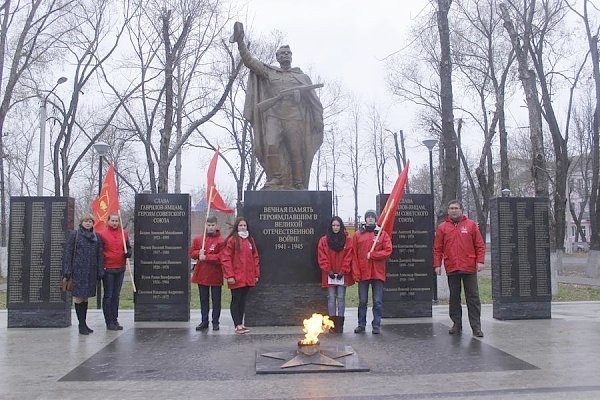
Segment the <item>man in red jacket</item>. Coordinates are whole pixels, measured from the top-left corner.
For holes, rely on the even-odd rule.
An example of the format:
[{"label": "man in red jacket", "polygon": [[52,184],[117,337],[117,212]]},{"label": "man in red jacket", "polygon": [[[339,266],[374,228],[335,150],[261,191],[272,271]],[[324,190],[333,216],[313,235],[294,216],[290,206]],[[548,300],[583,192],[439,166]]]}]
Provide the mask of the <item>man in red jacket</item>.
[{"label": "man in red jacket", "polygon": [[119,214],[109,214],[107,228],[97,233],[102,239],[103,245],[104,267],[103,285],[104,293],[102,304],[106,325],[108,330],[122,330],[123,328],[118,322],[118,313],[120,297],[120,293],[124,277],[126,266],[126,258],[131,258],[131,247],[129,243],[128,232],[122,228]]},{"label": "man in red jacket", "polygon": [[192,277],[192,283],[198,284],[200,300],[201,314],[201,322],[196,328],[197,331],[206,331],[209,325],[208,316],[210,306],[209,301],[209,296],[212,302],[212,320],[213,330],[219,330],[219,321],[221,310],[221,297],[223,281],[223,273],[220,261],[220,252],[224,244],[224,240],[221,236],[220,231],[217,227],[217,218],[213,216],[207,217],[206,230],[206,239],[201,235],[196,236],[193,240],[192,246],[189,253],[192,259],[197,260]]},{"label": "man in red jacket", "polygon": [[449,330],[449,334],[460,334],[462,330],[461,281],[464,288],[470,325],[475,337],[483,337],[480,320],[481,306],[478,290],[477,272],[481,271],[484,267],[485,249],[485,243],[475,222],[463,215],[463,207],[461,201],[453,200],[448,203],[448,216],[438,227],[435,235],[433,260],[435,272],[440,275],[442,258],[447,275],[450,294],[449,305],[449,314],[454,326]]},{"label": "man in red jacket", "polygon": [[365,212],[365,223],[353,238],[354,256],[352,271],[354,280],[358,282],[359,295],[358,318],[358,326],[354,329],[355,334],[365,332],[369,285],[372,289],[373,304],[372,309],[373,314],[372,329],[372,334],[379,334],[381,330],[383,288],[386,277],[386,261],[392,252],[392,244],[390,236],[382,230],[378,238],[377,215],[373,209]]}]

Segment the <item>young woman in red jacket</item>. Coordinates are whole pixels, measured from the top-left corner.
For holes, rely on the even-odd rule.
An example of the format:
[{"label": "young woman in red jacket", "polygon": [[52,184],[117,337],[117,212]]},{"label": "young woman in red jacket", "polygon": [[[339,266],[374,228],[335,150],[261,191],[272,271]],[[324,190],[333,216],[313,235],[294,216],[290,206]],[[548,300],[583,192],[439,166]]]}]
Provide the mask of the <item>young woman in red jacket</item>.
[{"label": "young woman in red jacket", "polygon": [[[131,257],[131,247],[129,243],[128,232],[122,228],[120,218],[118,214],[110,214],[107,223],[107,227],[98,233],[102,240],[103,244],[104,267],[103,284],[104,294],[102,304],[105,321],[108,330],[122,330],[123,328],[118,321],[118,313],[120,297],[120,293],[126,268],[126,259]],[[125,239],[125,245],[124,247],[123,236]]]},{"label": "young woman in red jacket", "polygon": [[250,288],[255,286],[259,279],[260,274],[259,257],[254,239],[249,235],[247,221],[242,217],[238,217],[235,222],[232,231],[228,237],[225,246],[223,250],[221,259],[224,276],[231,291],[231,302],[230,309],[234,324],[236,334],[245,334],[250,330],[243,325],[245,311],[246,299]]},{"label": "young woman in red jacket", "polygon": [[223,273],[220,260],[220,252],[224,244],[224,241],[217,226],[217,217],[211,216],[206,219],[206,238],[201,235],[197,235],[194,239],[189,253],[191,258],[197,261],[192,274],[192,282],[198,285],[199,291],[201,314],[201,323],[196,327],[196,331],[206,331],[209,326],[208,316],[210,305],[209,301],[212,301],[212,322],[213,330],[219,330],[219,322],[221,310],[221,298],[223,282]]},{"label": "young woman in red jacket", "polygon": [[335,216],[331,219],[327,234],[321,237],[318,244],[318,262],[322,272],[322,287],[328,289],[328,313],[334,324],[333,332],[342,334],[344,322],[346,287],[354,284],[351,274],[351,269],[353,253],[352,248],[352,240],[347,235],[343,221],[339,216]]}]

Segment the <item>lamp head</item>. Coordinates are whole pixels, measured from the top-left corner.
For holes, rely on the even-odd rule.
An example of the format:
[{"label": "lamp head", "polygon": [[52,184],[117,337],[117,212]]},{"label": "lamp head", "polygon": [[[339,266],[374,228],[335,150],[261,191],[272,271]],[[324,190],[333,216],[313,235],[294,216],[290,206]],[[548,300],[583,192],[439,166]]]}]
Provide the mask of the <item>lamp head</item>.
[{"label": "lamp head", "polygon": [[428,149],[430,151],[433,149],[438,142],[438,140],[436,139],[426,139],[422,141],[423,145],[425,145]]},{"label": "lamp head", "polygon": [[93,144],[93,146],[95,150],[98,154],[100,156],[104,156],[109,153],[108,152],[110,148],[110,145],[104,142],[97,142]]}]

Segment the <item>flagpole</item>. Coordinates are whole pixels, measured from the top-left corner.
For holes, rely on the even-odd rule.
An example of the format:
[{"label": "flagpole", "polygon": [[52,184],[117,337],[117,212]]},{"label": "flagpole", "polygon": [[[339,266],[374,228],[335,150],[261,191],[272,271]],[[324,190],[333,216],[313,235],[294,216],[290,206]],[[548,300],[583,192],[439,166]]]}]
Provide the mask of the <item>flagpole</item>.
[{"label": "flagpole", "polygon": [[[370,253],[373,251],[378,241],[384,226],[385,226],[391,210],[387,209],[389,210],[384,210],[385,214],[384,219],[381,225],[377,235],[375,239],[369,252]],[[392,201],[390,204],[393,204],[394,198],[389,199]]]},{"label": "flagpole", "polygon": [[[127,249],[125,237],[124,232],[121,215],[121,211],[120,209],[118,210],[120,229],[121,227],[121,232],[122,240],[124,248],[124,252],[127,253]],[[126,268],[129,272],[132,284],[132,288],[134,293],[137,291],[130,263],[129,258],[126,258]]]},{"label": "flagpole", "polygon": [[207,225],[207,221],[209,216],[210,208],[211,204],[213,200],[213,195],[214,185],[210,187],[210,188],[206,213],[205,220],[203,236],[202,247],[201,249],[203,254],[205,247],[206,239]]}]

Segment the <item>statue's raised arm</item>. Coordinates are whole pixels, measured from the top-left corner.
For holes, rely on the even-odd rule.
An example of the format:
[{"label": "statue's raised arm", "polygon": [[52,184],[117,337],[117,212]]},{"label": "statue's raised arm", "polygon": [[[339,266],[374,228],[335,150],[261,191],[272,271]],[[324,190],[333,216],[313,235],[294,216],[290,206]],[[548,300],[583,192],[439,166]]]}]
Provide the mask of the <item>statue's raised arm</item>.
[{"label": "statue's raised arm", "polygon": [[243,23],[235,22],[230,43],[237,43],[241,58],[250,71],[244,109],[244,116],[252,124],[254,132],[254,151],[267,176],[267,181],[262,189],[270,190],[293,189],[308,189],[312,160],[323,139],[323,108],[315,90],[323,84],[313,84],[309,77],[298,68],[291,66],[292,54],[289,45],[283,45],[275,52],[279,67],[266,64],[254,57],[246,47]]}]

